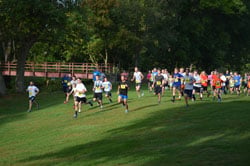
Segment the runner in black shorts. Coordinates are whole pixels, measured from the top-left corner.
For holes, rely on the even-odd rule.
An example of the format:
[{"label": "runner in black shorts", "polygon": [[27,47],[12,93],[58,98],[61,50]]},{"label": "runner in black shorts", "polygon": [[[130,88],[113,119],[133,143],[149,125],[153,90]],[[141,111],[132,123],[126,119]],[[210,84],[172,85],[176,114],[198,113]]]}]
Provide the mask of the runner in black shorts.
[{"label": "runner in black shorts", "polygon": [[162,88],[164,84],[164,78],[161,74],[161,70],[159,69],[158,68],[158,73],[155,77],[153,85],[155,93],[155,95],[158,95],[158,102],[160,105],[161,100],[162,90]]}]

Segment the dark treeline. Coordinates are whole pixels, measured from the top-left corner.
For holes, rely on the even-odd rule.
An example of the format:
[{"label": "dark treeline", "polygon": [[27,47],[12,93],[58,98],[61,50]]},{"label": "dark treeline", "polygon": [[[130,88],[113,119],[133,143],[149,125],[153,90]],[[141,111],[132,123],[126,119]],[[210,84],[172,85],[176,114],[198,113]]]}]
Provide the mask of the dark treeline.
[{"label": "dark treeline", "polygon": [[142,71],[156,67],[161,67],[172,69],[175,67],[186,67],[192,64],[196,69],[211,70],[216,68],[223,70],[228,69],[240,71],[249,70],[250,56],[249,52],[250,46],[250,2],[247,0],[188,0],[0,0],[0,38],[1,44],[0,53],[1,61],[17,61],[18,65],[18,74],[16,80],[16,87],[17,91],[22,91],[24,87],[23,67],[26,60],[39,62],[48,61],[82,62],[105,63],[113,63],[120,69],[130,69],[135,65],[140,67]]}]

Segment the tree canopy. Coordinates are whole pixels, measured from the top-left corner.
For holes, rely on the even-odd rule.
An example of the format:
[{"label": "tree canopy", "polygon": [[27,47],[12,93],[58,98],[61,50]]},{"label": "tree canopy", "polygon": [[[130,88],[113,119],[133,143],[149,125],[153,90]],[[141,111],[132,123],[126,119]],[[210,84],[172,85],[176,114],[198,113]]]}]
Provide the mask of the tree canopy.
[{"label": "tree canopy", "polygon": [[229,69],[241,71],[249,67],[250,59],[249,48],[250,50],[250,2],[246,0],[222,0],[218,1],[210,0],[182,0],[178,1],[174,0],[0,0],[0,38],[1,44],[0,55],[2,61],[22,61],[21,67],[25,60],[41,62],[46,61],[112,63],[116,65],[121,69],[129,69],[134,66],[139,66],[143,71],[155,67],[162,67],[172,69],[173,67],[188,66],[192,63],[197,69],[210,70],[216,68]]}]

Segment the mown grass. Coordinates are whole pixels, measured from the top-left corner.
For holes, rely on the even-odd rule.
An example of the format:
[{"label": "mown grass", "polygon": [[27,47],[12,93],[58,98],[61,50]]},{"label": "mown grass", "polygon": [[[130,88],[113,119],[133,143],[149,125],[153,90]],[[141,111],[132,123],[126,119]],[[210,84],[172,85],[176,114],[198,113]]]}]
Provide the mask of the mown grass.
[{"label": "mown grass", "polygon": [[[67,104],[63,104],[63,95],[61,92],[49,93],[41,93],[38,98],[41,108],[30,113],[26,113],[27,107],[27,95],[11,95],[1,98],[0,103],[0,165],[154,165],[176,165],[191,166],[202,165],[226,166],[230,165],[241,166],[250,164],[250,97],[231,95],[223,96],[223,103],[213,102],[211,98],[206,98],[202,101],[192,102],[187,110],[185,107],[184,100],[178,101],[174,104],[170,102],[170,92],[166,93],[161,104],[157,105],[157,97],[145,91],[145,97],[137,99],[135,91],[132,89],[129,93],[129,113],[125,115],[123,107],[115,102],[110,104],[104,99],[105,105],[102,111],[96,105],[92,108],[85,104],[82,112],[77,119],[73,119],[73,114],[72,103]],[[114,101],[118,97],[114,92]],[[88,97],[92,97],[92,93]]]}]

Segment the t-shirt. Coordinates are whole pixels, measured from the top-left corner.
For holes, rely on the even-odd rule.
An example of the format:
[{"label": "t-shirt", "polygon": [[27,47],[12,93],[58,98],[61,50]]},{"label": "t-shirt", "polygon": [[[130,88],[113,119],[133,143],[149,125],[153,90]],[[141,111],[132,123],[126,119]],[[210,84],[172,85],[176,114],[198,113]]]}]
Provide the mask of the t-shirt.
[{"label": "t-shirt", "polygon": [[194,84],[195,87],[199,87],[200,89],[201,85],[201,79],[199,75],[195,75],[194,78],[196,81]]},{"label": "t-shirt", "polygon": [[128,93],[128,89],[129,85],[127,81],[123,82],[121,82],[117,85],[120,87],[119,92],[120,95],[125,95],[126,97]]},{"label": "t-shirt", "polygon": [[222,80],[216,76],[214,79],[215,84],[215,88],[221,88],[221,86]]},{"label": "t-shirt", "polygon": [[110,92],[111,90],[112,85],[108,80],[107,82],[103,82],[102,85],[103,88],[104,86],[104,91],[106,92]]},{"label": "t-shirt", "polygon": [[95,81],[94,84],[94,90],[95,88],[94,92],[97,93],[102,93],[103,92],[102,87],[103,82],[99,80],[97,81]]},{"label": "t-shirt", "polygon": [[207,81],[208,81],[208,77],[205,75],[200,75],[201,81],[201,85],[205,87],[207,87],[208,86]]},{"label": "t-shirt", "polygon": [[34,85],[30,86],[28,86],[27,90],[29,94],[29,98],[30,97],[34,96],[34,98],[39,91],[39,89]]},{"label": "t-shirt", "polygon": [[168,75],[166,74],[162,74],[162,76],[163,76],[165,81],[169,80],[168,79]]},{"label": "t-shirt", "polygon": [[242,83],[240,82],[241,80],[241,76],[235,76],[233,77],[234,81],[235,84],[233,85],[238,86]]},{"label": "t-shirt", "polygon": [[71,80],[68,84],[68,86],[72,86],[73,84],[77,84],[77,80]]},{"label": "t-shirt", "polygon": [[67,83],[70,83],[71,79],[70,77],[66,76],[65,75],[62,79],[62,84],[64,87],[68,87],[70,85]]},{"label": "t-shirt", "polygon": [[189,75],[187,75],[184,77],[184,81],[185,89],[188,90],[193,90],[193,83],[195,80],[195,78]]},{"label": "t-shirt", "polygon": [[134,72],[135,82],[137,83],[141,83],[142,78],[141,75],[142,75],[141,72]]},{"label": "t-shirt", "polygon": [[[84,84],[82,83],[78,83],[76,86],[75,91],[84,91],[82,90],[86,91],[87,90]],[[81,98],[86,97],[86,94],[81,92],[76,92],[75,95],[76,96]]]},{"label": "t-shirt", "polygon": [[183,78],[183,77],[180,73],[176,73],[173,75],[174,81],[173,85],[176,86],[181,86],[181,78]]},{"label": "t-shirt", "polygon": [[162,75],[158,76],[160,75],[156,75],[155,78],[155,86],[159,86],[158,87],[162,85],[162,80],[163,82],[164,78]]}]

